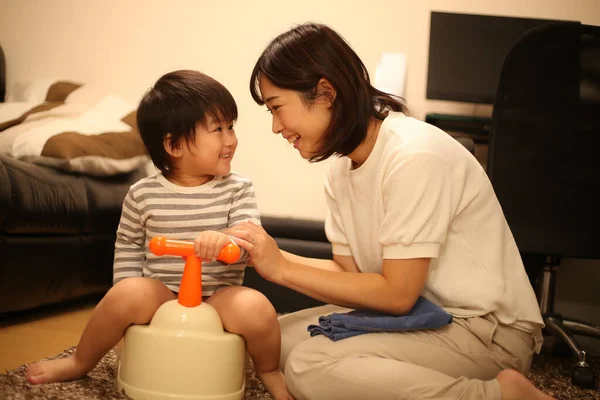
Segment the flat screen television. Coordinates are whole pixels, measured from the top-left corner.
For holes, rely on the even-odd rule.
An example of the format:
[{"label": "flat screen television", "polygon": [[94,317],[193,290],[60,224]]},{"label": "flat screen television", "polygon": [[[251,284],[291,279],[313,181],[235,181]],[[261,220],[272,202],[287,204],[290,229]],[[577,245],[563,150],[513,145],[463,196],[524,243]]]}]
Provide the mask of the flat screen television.
[{"label": "flat screen television", "polygon": [[490,104],[494,103],[497,85],[503,61],[508,52],[521,36],[529,30],[538,26],[559,21],[553,20],[508,17],[440,12],[431,12],[428,71],[427,82],[427,99],[431,99]]}]

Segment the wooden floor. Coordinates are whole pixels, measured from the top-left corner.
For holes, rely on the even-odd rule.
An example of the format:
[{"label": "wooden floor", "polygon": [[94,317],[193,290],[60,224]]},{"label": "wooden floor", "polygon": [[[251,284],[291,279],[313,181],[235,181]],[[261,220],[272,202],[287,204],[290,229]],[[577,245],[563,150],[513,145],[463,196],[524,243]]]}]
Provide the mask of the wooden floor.
[{"label": "wooden floor", "polygon": [[34,362],[46,357],[60,353],[64,350],[77,344],[84,327],[92,311],[98,300],[88,300],[80,304],[50,308],[23,313],[17,315],[3,316],[0,320],[0,374],[26,363]]}]

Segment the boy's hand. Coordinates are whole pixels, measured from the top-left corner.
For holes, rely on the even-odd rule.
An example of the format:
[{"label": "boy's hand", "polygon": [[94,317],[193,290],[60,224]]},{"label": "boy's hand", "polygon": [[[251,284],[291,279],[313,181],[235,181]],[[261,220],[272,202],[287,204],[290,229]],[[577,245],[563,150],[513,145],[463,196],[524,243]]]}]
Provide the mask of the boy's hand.
[{"label": "boy's hand", "polygon": [[203,231],[194,239],[194,247],[195,253],[202,261],[211,261],[216,259],[223,247],[231,242],[231,240],[229,236],[221,232],[213,231]]}]

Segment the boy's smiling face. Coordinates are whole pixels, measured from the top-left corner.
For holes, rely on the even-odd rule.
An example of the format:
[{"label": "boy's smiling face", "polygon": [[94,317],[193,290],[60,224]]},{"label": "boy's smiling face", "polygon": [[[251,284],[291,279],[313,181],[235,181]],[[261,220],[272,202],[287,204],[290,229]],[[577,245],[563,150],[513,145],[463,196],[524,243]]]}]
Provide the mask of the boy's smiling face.
[{"label": "boy's smiling face", "polygon": [[215,176],[227,175],[231,170],[231,161],[235,153],[238,142],[232,122],[225,121],[208,115],[206,126],[199,124],[196,128],[194,139],[187,142],[182,138],[178,143],[174,143],[169,150],[168,143],[164,143],[172,157],[175,167],[169,177],[176,183],[185,186],[197,186],[209,181]]}]

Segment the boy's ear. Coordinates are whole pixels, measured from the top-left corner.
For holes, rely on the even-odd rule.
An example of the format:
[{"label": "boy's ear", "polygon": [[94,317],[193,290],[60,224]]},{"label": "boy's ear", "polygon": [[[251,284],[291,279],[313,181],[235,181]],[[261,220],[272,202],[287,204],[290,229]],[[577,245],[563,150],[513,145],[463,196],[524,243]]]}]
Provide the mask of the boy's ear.
[{"label": "boy's ear", "polygon": [[165,137],[163,141],[163,145],[166,151],[170,156],[175,157],[180,157],[182,153],[182,145],[181,140],[179,140],[175,141],[173,135],[169,132]]},{"label": "boy's ear", "polygon": [[316,93],[318,99],[322,99],[322,100],[329,108],[334,103],[336,96],[336,90],[329,80],[325,78],[321,78],[317,84]]}]

